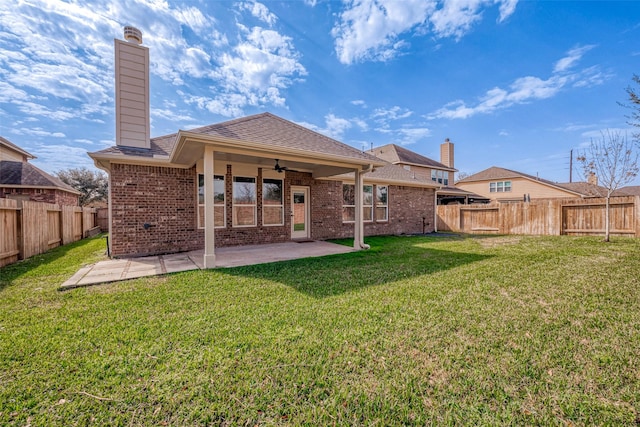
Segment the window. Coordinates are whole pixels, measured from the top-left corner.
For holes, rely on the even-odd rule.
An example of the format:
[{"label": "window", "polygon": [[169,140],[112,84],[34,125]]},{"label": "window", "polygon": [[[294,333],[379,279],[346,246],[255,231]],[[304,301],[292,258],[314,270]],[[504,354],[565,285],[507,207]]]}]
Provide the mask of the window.
[{"label": "window", "polygon": [[500,181],[496,182],[491,182],[490,185],[490,191],[491,193],[500,192],[511,192],[511,181]]},{"label": "window", "polygon": [[376,202],[375,215],[376,221],[388,221],[388,186],[376,186]]},{"label": "window", "polygon": [[272,179],[264,178],[263,183],[262,199],[263,201],[263,225],[283,225],[284,221],[283,190],[283,181],[280,179]]},{"label": "window", "polygon": [[373,185],[363,185],[363,221],[368,222],[372,221],[373,217],[372,218],[373,212]]},{"label": "window", "polygon": [[439,184],[448,185],[448,180],[449,174],[447,171],[432,169],[431,172],[431,177],[432,181],[439,183]]},{"label": "window", "polygon": [[343,184],[343,222],[350,222],[355,221],[355,185],[347,184]]},{"label": "window", "polygon": [[[343,222],[351,222],[355,221],[355,185],[351,184],[343,184]],[[372,222],[373,208],[373,185],[363,185],[363,221]]]},{"label": "window", "polygon": [[256,181],[255,177],[233,177],[233,205],[232,209],[233,227],[256,226]]},{"label": "window", "polygon": [[[214,175],[214,220],[216,228],[224,228],[226,223],[225,206],[225,180],[223,175]],[[198,178],[198,228],[204,228],[204,182],[204,175],[199,173]]]}]

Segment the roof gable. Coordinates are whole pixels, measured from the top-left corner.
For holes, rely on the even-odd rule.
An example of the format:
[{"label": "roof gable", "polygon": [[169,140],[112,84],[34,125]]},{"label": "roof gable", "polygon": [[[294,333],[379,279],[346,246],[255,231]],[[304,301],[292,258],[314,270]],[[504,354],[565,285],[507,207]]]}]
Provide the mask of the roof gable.
[{"label": "roof gable", "polygon": [[489,168],[458,181],[456,184],[460,184],[485,181],[495,181],[507,179],[523,178],[564,191],[576,194],[583,197],[603,197],[606,193],[606,189],[586,182],[558,183],[513,170],[493,166]]},{"label": "roof gable", "polygon": [[12,151],[13,151],[27,158],[28,159],[34,159],[37,157],[24,150],[16,145],[3,137],[0,136],[0,145],[4,146]]},{"label": "roof gable", "polygon": [[404,163],[452,171],[456,170],[441,163],[395,144],[388,144],[383,146],[368,150],[368,152],[378,157],[391,163]]}]

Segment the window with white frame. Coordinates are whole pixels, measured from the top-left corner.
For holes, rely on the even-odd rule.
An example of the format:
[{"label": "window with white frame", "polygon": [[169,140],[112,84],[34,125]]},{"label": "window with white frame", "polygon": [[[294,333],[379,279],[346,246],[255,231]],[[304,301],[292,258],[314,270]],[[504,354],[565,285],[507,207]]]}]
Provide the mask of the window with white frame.
[{"label": "window with white frame", "polygon": [[[225,206],[225,179],[223,175],[214,175],[214,220],[216,228],[224,228],[226,223]],[[204,201],[204,196],[205,192],[204,187],[204,175],[199,173],[198,178],[198,228],[204,228],[204,214],[205,210]]]},{"label": "window with white frame", "polygon": [[373,185],[363,185],[363,221],[368,222],[373,220]]},{"label": "window with white frame", "polygon": [[237,227],[256,226],[257,199],[256,192],[256,177],[247,177],[233,176],[233,203],[232,210],[233,226]]},{"label": "window with white frame", "polygon": [[376,185],[376,198],[375,217],[376,221],[384,222],[388,220],[388,187],[384,186]]},{"label": "window with white frame", "polygon": [[279,225],[284,225],[283,185],[282,179],[277,179],[263,178],[262,195],[262,200],[263,204],[262,215],[262,222],[264,226]]},{"label": "window with white frame", "polygon": [[511,192],[511,181],[498,181],[496,182],[490,182],[490,191],[491,193],[500,192]]},{"label": "window with white frame", "polygon": [[447,171],[432,169],[431,172],[431,177],[432,181],[439,183],[439,184],[448,185],[448,180],[449,174]]},{"label": "window with white frame", "polygon": [[[343,184],[343,222],[351,222],[355,221],[355,184]],[[368,222],[372,221],[373,211],[373,185],[363,185],[363,221]]]}]

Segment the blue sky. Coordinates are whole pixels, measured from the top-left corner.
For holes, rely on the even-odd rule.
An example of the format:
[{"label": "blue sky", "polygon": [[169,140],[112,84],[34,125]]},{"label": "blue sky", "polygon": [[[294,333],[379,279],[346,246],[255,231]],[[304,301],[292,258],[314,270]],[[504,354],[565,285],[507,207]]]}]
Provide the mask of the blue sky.
[{"label": "blue sky", "polygon": [[50,172],[69,167],[94,166],[86,154],[114,144],[113,38],[122,38],[123,25],[134,25],[143,32],[143,44],[150,48],[152,137],[252,114],[268,111],[359,148],[395,143],[439,161],[439,144],[447,137],[455,143],[455,167],[469,174],[496,165],[564,183],[569,180],[569,151],[582,149],[605,129],[631,132],[622,107],[633,73],[640,74],[640,3],[636,1],[557,1],[479,0],[435,1],[431,0],[287,1],[282,2],[121,0],[76,1],[0,1],[0,134],[38,157],[33,163]]}]

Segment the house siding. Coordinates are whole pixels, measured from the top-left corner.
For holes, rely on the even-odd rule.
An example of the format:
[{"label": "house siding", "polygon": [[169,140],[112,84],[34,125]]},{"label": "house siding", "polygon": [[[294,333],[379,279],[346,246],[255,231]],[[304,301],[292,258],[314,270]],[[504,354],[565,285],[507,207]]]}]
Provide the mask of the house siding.
[{"label": "house siding", "polygon": [[[197,176],[196,167],[188,169],[134,165],[112,164],[111,173],[111,201],[112,205],[111,246],[113,257],[137,256],[178,252],[202,249],[204,245],[204,230],[197,227]],[[215,247],[284,242],[291,239],[291,186],[309,186],[310,196],[310,220],[311,238],[318,240],[354,237],[354,223],[342,223],[342,181],[316,180],[308,173],[287,171],[284,175],[284,226],[262,226],[262,168],[257,171],[257,227],[232,227],[233,165],[227,165],[225,175],[226,227],[215,229]],[[421,233],[434,231],[434,189],[389,185],[388,202],[389,220],[384,222],[369,222],[364,224],[365,236]],[[152,225],[148,230],[143,227],[145,223]]]},{"label": "house siding", "polygon": [[[573,193],[556,188],[548,185],[523,178],[516,178],[505,178],[481,181],[456,183],[456,187],[482,196],[494,200],[522,200],[524,195],[528,194],[531,199],[580,197]],[[489,191],[490,183],[499,181],[511,181],[511,192],[502,193],[492,192]]]}]

